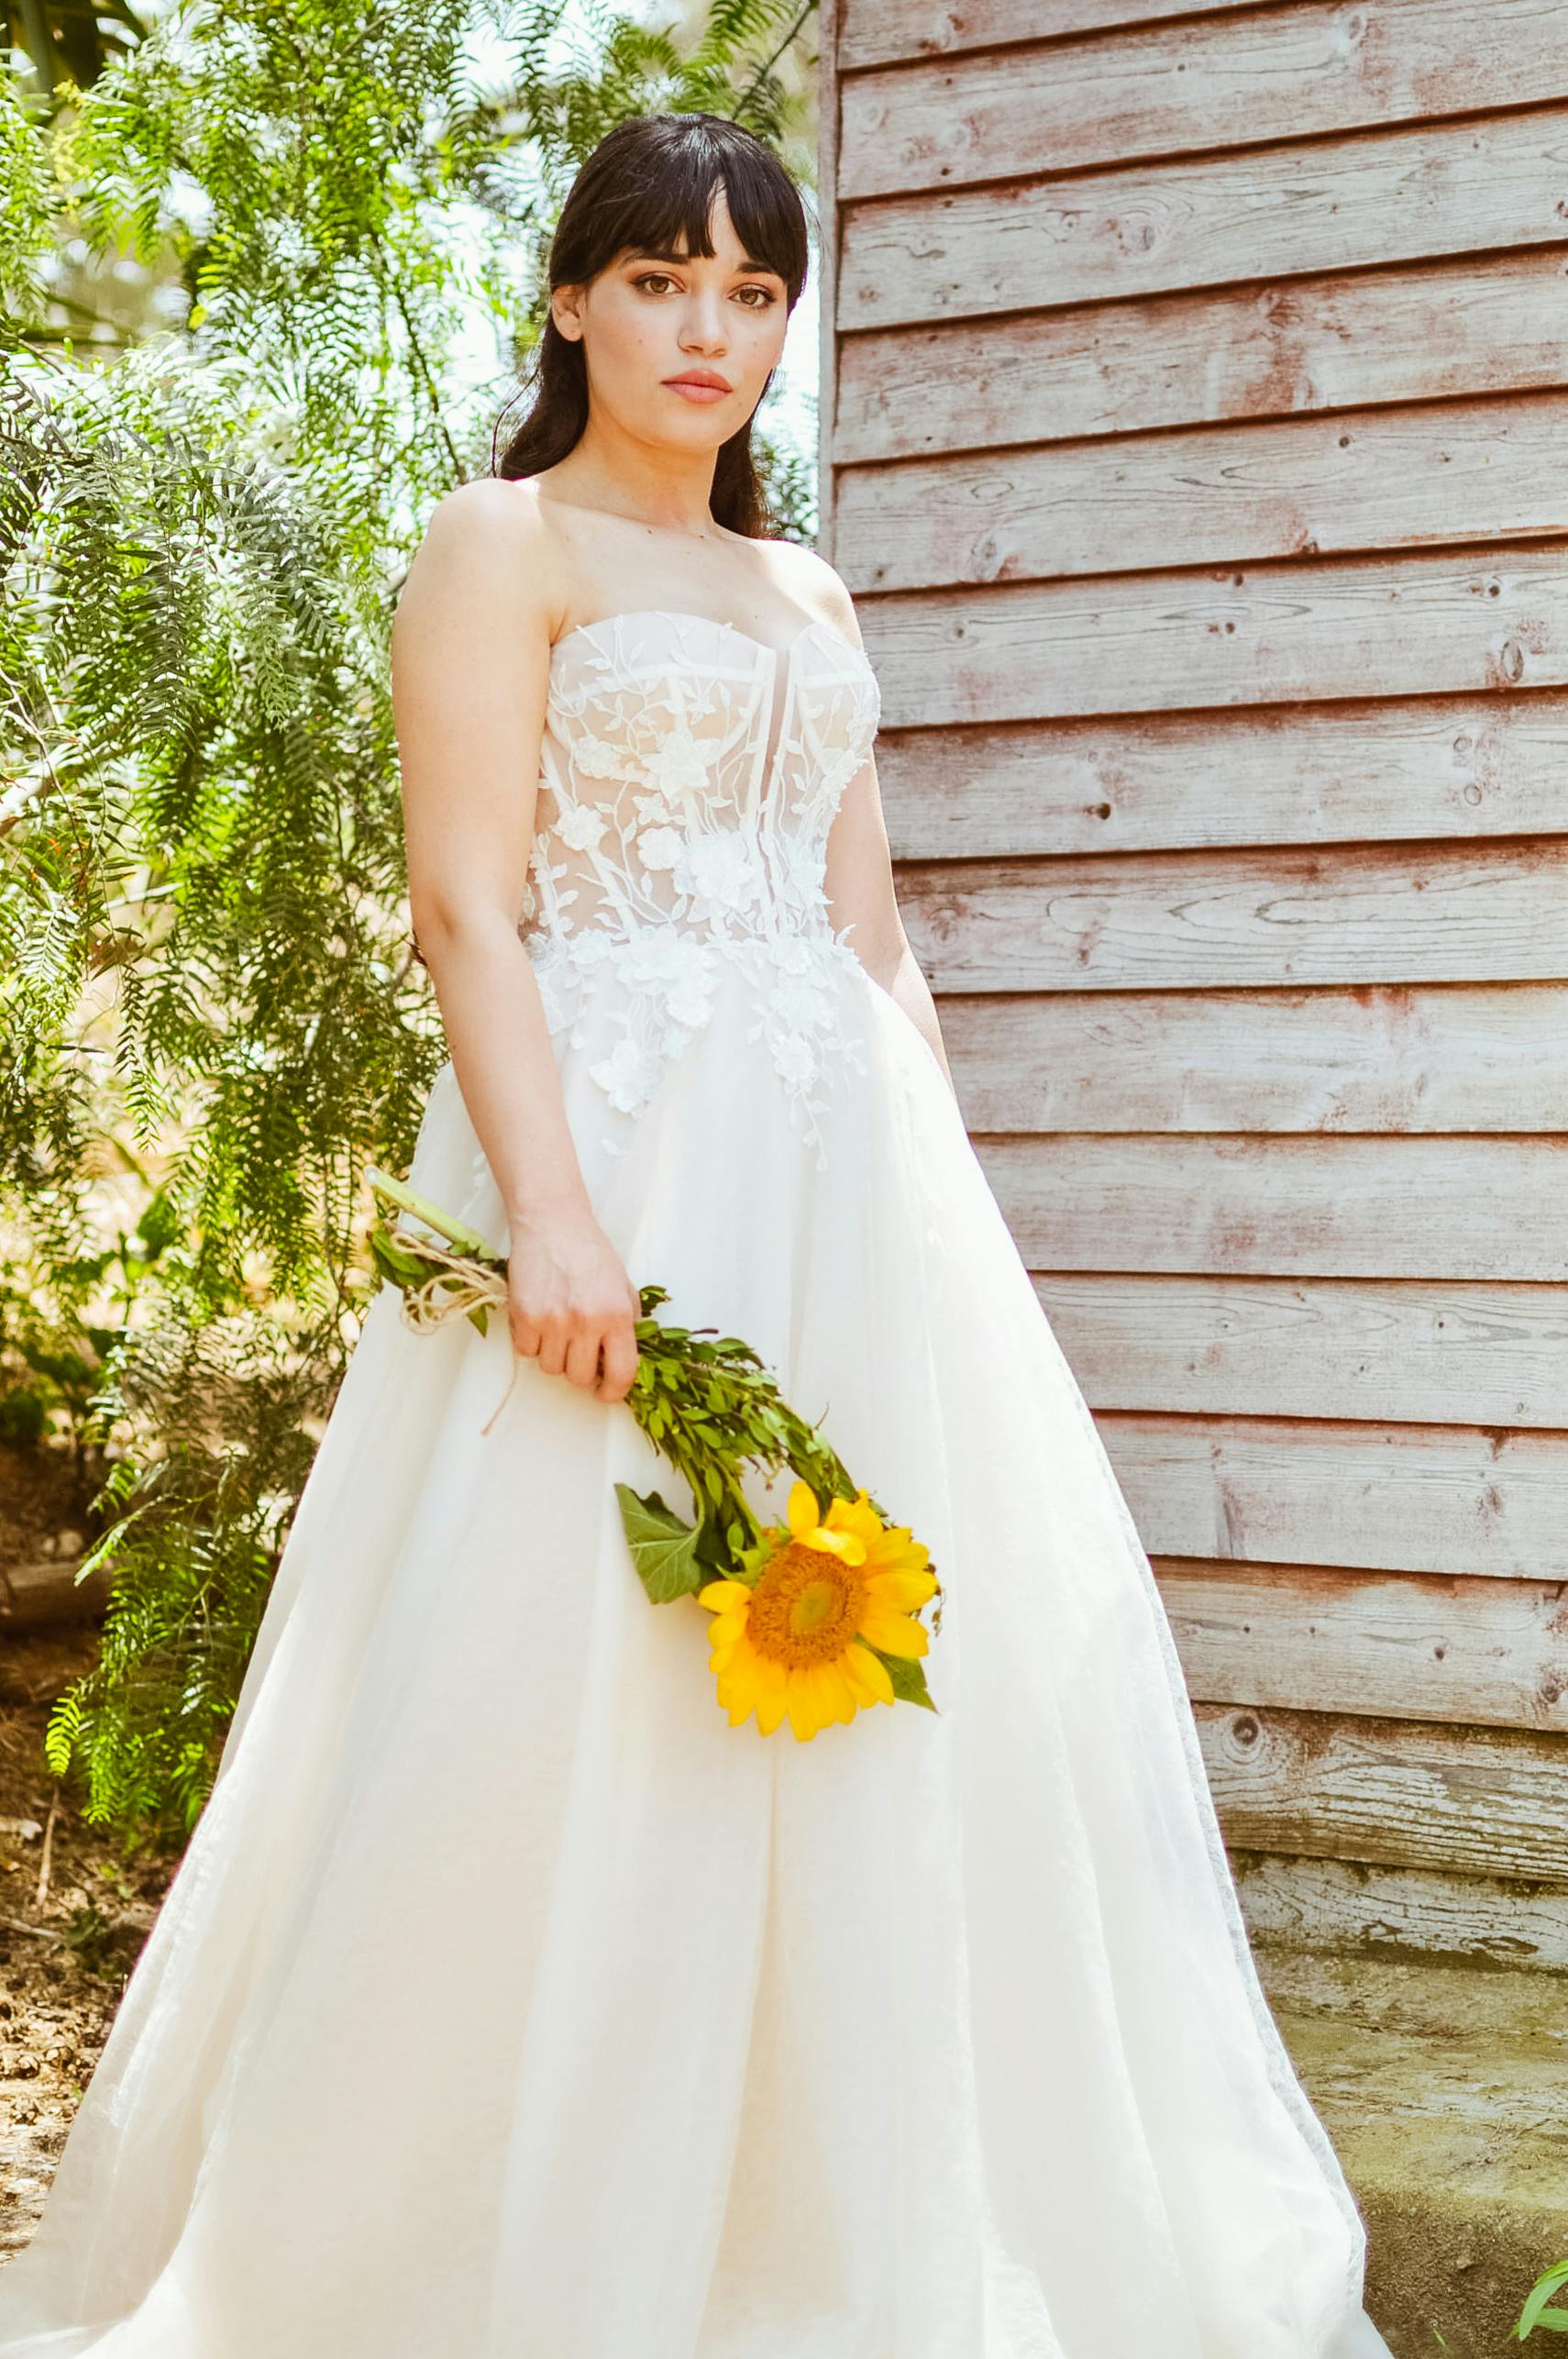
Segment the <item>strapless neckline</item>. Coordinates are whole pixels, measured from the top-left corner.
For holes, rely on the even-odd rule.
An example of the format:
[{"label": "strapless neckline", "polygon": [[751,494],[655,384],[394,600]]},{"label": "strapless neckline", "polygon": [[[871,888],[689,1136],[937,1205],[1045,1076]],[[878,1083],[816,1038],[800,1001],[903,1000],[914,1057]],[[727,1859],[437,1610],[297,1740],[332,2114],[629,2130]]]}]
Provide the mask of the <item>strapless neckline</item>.
[{"label": "strapless neckline", "polygon": [[808,622],[781,650],[729,623],[687,610],[650,607],[625,610],[573,626],[552,644],[547,667],[553,691],[561,657],[573,642],[613,632],[618,626],[660,620],[676,626],[678,635],[694,626],[746,650],[762,664],[768,718],[764,775],[772,781],[797,691],[797,659],[804,644],[818,637],[827,639],[849,662],[849,672],[867,682],[880,702],[874,669],[864,650],[819,617]]},{"label": "strapless neckline", "polygon": [[549,660],[553,668],[557,656],[573,642],[612,629],[615,625],[658,618],[680,626],[696,626],[734,640],[775,663],[790,663],[801,644],[815,635],[824,636],[842,652],[871,672],[871,665],[864,650],[823,620],[814,618],[800,630],[782,650],[730,623],[686,610],[653,607],[627,610],[596,618],[570,628],[552,643]]}]

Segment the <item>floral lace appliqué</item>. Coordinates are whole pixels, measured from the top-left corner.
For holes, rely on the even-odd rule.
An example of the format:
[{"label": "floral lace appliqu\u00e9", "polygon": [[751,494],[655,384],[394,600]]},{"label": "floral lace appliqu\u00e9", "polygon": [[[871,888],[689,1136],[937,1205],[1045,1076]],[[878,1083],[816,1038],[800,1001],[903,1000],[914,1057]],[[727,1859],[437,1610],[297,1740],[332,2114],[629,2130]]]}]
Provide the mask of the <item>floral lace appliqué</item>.
[{"label": "floral lace appliqu\u00e9", "polygon": [[[711,1021],[719,991],[740,987],[754,1010],[747,1036],[767,1058],[809,1138],[820,1144],[823,1090],[844,1070],[864,1070],[864,1042],[846,1017],[845,975],[866,978],[844,932],[834,932],[824,892],[827,830],[875,738],[880,696],[865,654],[826,626],[812,624],[783,654],[708,618],[650,609],[569,632],[554,650],[533,854],[521,929],[551,1026],[583,1047],[589,1008],[607,1018],[614,1045],[587,1068],[613,1113],[632,1122],[647,1108],[671,1062]],[[624,1151],[625,1137],[609,1136],[609,1151]]]}]

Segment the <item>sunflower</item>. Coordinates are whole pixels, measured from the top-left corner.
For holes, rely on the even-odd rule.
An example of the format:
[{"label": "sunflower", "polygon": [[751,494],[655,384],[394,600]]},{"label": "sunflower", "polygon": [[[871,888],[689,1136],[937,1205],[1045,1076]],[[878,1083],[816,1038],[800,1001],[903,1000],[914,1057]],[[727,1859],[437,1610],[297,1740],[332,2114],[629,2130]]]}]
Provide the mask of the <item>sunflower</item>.
[{"label": "sunflower", "polygon": [[760,1733],[772,1733],[787,1713],[798,1740],[809,1739],[834,1720],[848,1722],[864,1705],[895,1701],[894,1686],[881,1654],[911,1659],[928,1652],[928,1632],[911,1616],[938,1587],[926,1547],[913,1541],[909,1528],[884,1525],[862,1490],[853,1501],[834,1497],[823,1519],[812,1486],[798,1479],[788,1496],[786,1526],[770,1526],[743,1561],[756,1578],[715,1579],[696,1593],[712,1613],[711,1666],[717,1675],[718,1700],[736,1726],[755,1710]]}]

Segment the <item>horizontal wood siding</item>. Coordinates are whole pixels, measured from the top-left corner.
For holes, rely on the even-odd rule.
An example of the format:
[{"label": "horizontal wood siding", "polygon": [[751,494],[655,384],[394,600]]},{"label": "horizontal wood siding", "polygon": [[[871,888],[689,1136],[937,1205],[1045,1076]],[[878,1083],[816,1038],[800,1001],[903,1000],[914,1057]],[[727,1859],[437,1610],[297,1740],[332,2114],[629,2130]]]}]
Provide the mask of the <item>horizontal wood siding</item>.
[{"label": "horizontal wood siding", "polygon": [[1568,692],[1545,690],[1337,702],[1312,712],[1309,727],[1272,708],[1112,714],[1102,717],[900,727],[881,737],[878,760],[892,848],[903,859],[1175,850],[1189,847],[1551,834],[1561,829],[1564,793],[1562,749],[1568,739]]},{"label": "horizontal wood siding", "polygon": [[1220,8],[1255,6],[1257,0],[849,0],[837,22],[836,39],[824,40],[824,56],[832,52],[846,70],[897,60],[953,53],[1211,12]]},{"label": "horizontal wood siding", "polygon": [[922,588],[1163,568],[1176,549],[1188,564],[1222,565],[1298,555],[1358,553],[1402,547],[1539,538],[1568,528],[1568,393],[1556,391],[1454,404],[1387,407],[1067,443],[859,467],[845,475],[838,508],[852,589]]},{"label": "horizontal wood siding", "polygon": [[1564,1882],[1568,1818],[1563,1807],[1568,1745],[1559,1735],[1360,1716],[1208,1704],[1196,1704],[1205,1765],[1229,1841],[1253,1850],[1403,1868]]},{"label": "horizontal wood siding", "polygon": [[907,932],[936,994],[965,1120],[1153,1556],[1253,1922],[1282,1938],[1374,1941],[1568,1966],[1568,0],[831,0],[824,29],[823,545],[851,586],[884,697],[878,764]]},{"label": "horizontal wood siding", "polygon": [[1568,1974],[1568,1883],[1437,1873],[1426,1868],[1373,1866],[1359,1862],[1249,1852],[1235,1846],[1230,1855],[1252,1933],[1279,1947],[1362,1955],[1439,1955],[1463,1963],[1501,1965]]},{"label": "horizontal wood siding", "polygon": [[1562,1048],[1568,1035],[1568,986],[1520,984],[1501,992],[1485,981],[1440,987],[1230,988],[944,993],[943,1029],[960,1101],[972,1131],[999,1133],[1342,1133],[1557,1135],[1568,1124],[1568,1080]]},{"label": "horizontal wood siding", "polygon": [[835,440],[840,465],[987,450],[1202,424],[1444,399],[1463,382],[1478,396],[1560,386],[1568,332],[1568,261],[1559,245],[1347,275],[1307,276],[1191,293],[1020,313],[988,322],[978,367],[972,322],[861,333],[843,344]]},{"label": "horizontal wood siding", "polygon": [[1084,1271],[1037,1276],[1037,1292],[1078,1380],[1103,1413],[1122,1409],[1200,1417],[1252,1415],[1263,1402],[1274,1418],[1361,1420],[1382,1423],[1568,1430],[1568,1288],[1549,1284],[1226,1276]]},{"label": "horizontal wood siding", "polygon": [[1189,289],[1265,282],[1280,278],[1564,243],[1568,187],[1568,108],[1556,105],[1537,111],[1299,142],[1233,154],[1141,164],[1125,170],[1017,180],[948,193],[929,191],[843,209],[838,324],[845,333],[900,324],[926,327],[939,321]]},{"label": "horizontal wood siding", "polygon": [[838,191],[844,201],[1216,150],[1245,148],[1484,109],[1515,107],[1568,94],[1568,26],[1551,0],[1485,0],[1483,38],[1474,0],[1297,0],[1194,21],[1128,28],[1118,37],[1019,44],[1004,63],[988,54],[860,71],[844,84]]}]

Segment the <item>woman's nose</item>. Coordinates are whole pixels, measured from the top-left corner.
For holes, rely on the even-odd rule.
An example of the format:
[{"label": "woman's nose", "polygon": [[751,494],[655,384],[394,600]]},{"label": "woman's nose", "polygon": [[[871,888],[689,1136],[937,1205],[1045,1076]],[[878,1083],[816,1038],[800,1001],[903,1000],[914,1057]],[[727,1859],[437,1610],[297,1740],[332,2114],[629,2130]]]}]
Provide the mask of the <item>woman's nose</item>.
[{"label": "woman's nose", "polygon": [[711,352],[723,349],[727,327],[723,317],[721,297],[694,299],[687,308],[682,323],[680,339],[683,345]]}]

